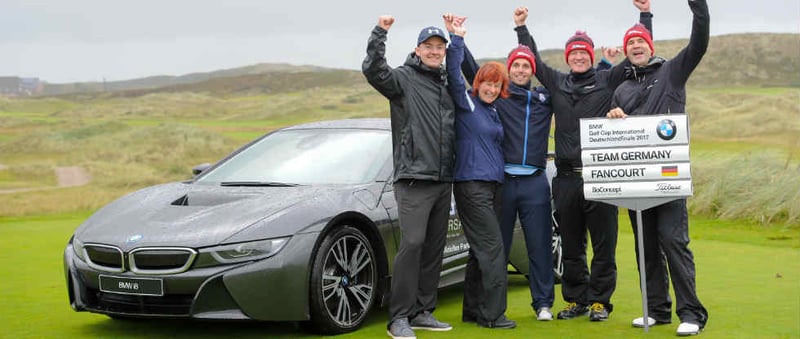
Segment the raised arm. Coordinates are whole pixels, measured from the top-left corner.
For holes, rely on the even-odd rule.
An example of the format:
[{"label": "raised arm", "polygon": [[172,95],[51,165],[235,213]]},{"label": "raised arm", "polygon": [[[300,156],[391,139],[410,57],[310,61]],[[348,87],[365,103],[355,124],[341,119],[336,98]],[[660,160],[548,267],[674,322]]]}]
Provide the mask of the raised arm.
[{"label": "raised arm", "polygon": [[534,54],[536,66],[536,71],[535,75],[540,82],[547,88],[553,89],[557,86],[559,77],[561,76],[561,72],[547,65],[543,60],[540,55],[535,42],[526,25],[526,21],[528,16],[528,9],[525,7],[519,7],[514,10],[513,18],[516,25],[515,30],[517,33],[518,43],[529,47]]},{"label": "raised arm", "polygon": [[[480,66],[478,64],[464,42],[463,50],[464,49],[463,61],[461,63],[461,70],[468,83],[472,83]],[[463,28],[466,17],[455,15],[447,12],[443,17],[446,29],[449,33],[451,37],[456,35],[455,30],[454,23],[458,23]]]},{"label": "raised arm", "polygon": [[[606,71],[610,72],[608,79],[608,83],[611,88],[615,88],[625,80],[625,68],[631,65],[629,60],[626,58],[620,63],[606,70]],[[653,15],[650,11],[650,0],[633,0],[633,4],[640,12],[639,22],[643,25],[650,31],[652,37],[652,21]]]},{"label": "raised arm", "polygon": [[653,32],[652,21],[653,15],[650,10],[650,0],[633,0],[634,5],[640,12],[640,17],[639,22],[643,25],[650,31],[652,37]]},{"label": "raised arm", "polygon": [[367,54],[362,63],[362,72],[365,76],[368,82],[377,90],[388,99],[394,98],[402,94],[402,89],[396,80],[392,69],[388,64],[385,55],[385,44],[387,37],[388,31],[394,22],[394,18],[389,15],[383,15],[378,18],[378,23],[373,29],[367,44]]},{"label": "raised arm", "polygon": [[472,111],[472,105],[471,100],[468,96],[467,87],[464,79],[461,74],[460,67],[464,59],[464,36],[466,32],[463,26],[463,21],[459,22],[453,21],[451,17],[448,23],[448,14],[445,14],[445,25],[449,31],[451,26],[453,30],[450,43],[447,48],[446,57],[446,62],[448,83],[447,87],[450,94],[456,107],[456,112]]},{"label": "raised arm", "polygon": [[682,50],[669,62],[674,64],[675,70],[671,75],[675,84],[683,85],[687,82],[690,75],[702,59],[708,47],[710,36],[710,18],[708,6],[706,0],[689,0],[688,3],[693,15],[693,21],[692,30],[688,45]]},{"label": "raised arm", "polygon": [[480,66],[474,58],[470,51],[466,45],[464,45],[464,59],[461,65],[461,69],[465,78],[468,83],[472,83],[474,80],[478,70],[479,70]]},{"label": "raised arm", "polygon": [[[597,67],[597,70],[601,70],[610,69],[617,61],[617,57],[620,53],[622,47],[601,47],[602,53],[602,57]],[[640,12],[639,22],[643,25],[650,31],[652,37],[652,20],[653,16],[650,10],[650,0],[633,0],[634,5]]]}]

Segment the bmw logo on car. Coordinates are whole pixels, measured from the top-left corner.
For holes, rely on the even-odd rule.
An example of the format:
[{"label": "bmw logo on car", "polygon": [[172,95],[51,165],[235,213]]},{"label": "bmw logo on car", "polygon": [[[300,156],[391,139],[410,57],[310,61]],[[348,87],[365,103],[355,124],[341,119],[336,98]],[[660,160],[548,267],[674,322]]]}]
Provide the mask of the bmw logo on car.
[{"label": "bmw logo on car", "polygon": [[675,122],[669,119],[665,119],[660,121],[657,128],[657,133],[659,137],[663,140],[672,140],[677,134],[676,130],[676,126]]}]

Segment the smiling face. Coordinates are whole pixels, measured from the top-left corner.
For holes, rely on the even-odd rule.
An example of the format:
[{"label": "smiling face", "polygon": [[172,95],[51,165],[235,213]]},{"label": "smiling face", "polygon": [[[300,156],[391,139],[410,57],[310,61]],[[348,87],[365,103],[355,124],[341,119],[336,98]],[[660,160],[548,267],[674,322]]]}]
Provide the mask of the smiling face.
[{"label": "smiling face", "polygon": [[592,67],[592,63],[590,54],[586,50],[580,49],[575,49],[570,52],[567,57],[567,63],[573,73],[583,73],[587,71]]},{"label": "smiling face", "polygon": [[497,82],[484,81],[479,85],[478,90],[478,96],[480,100],[486,103],[493,103],[497,99],[501,92],[503,83],[501,82],[503,81]]},{"label": "smiling face", "polygon": [[529,61],[525,59],[521,58],[516,58],[512,63],[509,69],[509,77],[511,82],[515,84],[520,86],[524,86],[528,84],[531,80],[533,74],[533,70]]},{"label": "smiling face", "polygon": [[420,43],[415,49],[415,54],[419,57],[423,64],[431,68],[439,68],[442,64],[445,58],[446,46],[445,40],[434,36]]},{"label": "smiling face", "polygon": [[637,66],[643,66],[647,65],[650,60],[652,56],[652,52],[647,42],[644,38],[636,36],[629,39],[626,43],[626,52],[628,60],[633,64]]}]

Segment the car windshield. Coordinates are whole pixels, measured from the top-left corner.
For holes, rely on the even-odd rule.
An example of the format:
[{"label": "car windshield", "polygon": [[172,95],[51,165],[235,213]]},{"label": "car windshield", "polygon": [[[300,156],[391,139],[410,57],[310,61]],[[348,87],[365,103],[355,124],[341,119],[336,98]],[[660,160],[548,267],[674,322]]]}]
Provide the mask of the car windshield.
[{"label": "car windshield", "polygon": [[284,186],[326,184],[353,184],[364,183],[374,180],[392,155],[390,131],[362,129],[298,129],[277,131],[261,139],[199,178],[195,183],[231,186]]}]

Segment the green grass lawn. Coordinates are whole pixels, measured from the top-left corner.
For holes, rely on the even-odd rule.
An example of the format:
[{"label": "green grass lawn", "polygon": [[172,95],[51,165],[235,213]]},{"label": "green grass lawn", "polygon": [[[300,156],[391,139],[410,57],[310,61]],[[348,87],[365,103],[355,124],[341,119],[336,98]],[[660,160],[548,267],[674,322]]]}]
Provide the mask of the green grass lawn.
[{"label": "green grass lawn", "polygon": [[[62,264],[63,248],[75,227],[87,217],[88,213],[16,218],[0,217],[0,278],[3,282],[0,338],[152,337],[157,338],[184,337],[202,338],[225,337],[312,337],[290,323],[208,322],[161,320],[117,321],[101,315],[73,312],[68,304]],[[693,240],[690,246],[696,257],[698,294],[711,315],[703,338],[797,338],[800,334],[800,252],[797,229],[765,228],[757,226],[740,226],[693,218],[690,228]],[[545,322],[536,321],[530,308],[530,298],[525,278],[511,275],[507,316],[519,322],[516,330],[491,330],[460,322],[461,286],[455,286],[442,290],[436,316],[454,324],[454,330],[440,333],[417,331],[420,338],[484,338],[488,336],[501,336],[505,338],[560,337],[593,338],[641,337],[653,338],[673,337],[678,321],[673,315],[673,324],[654,327],[648,332],[630,327],[630,319],[641,315],[641,301],[638,286],[638,273],[634,262],[632,234],[626,216],[621,214],[618,253],[618,286],[612,301],[615,307],[609,322],[593,323],[585,319]],[[386,309],[373,312],[364,327],[357,332],[341,336],[345,338],[385,338]],[[558,285],[555,310],[564,306]]]}]

